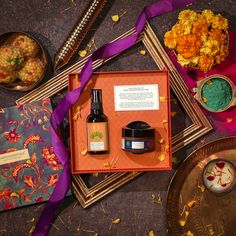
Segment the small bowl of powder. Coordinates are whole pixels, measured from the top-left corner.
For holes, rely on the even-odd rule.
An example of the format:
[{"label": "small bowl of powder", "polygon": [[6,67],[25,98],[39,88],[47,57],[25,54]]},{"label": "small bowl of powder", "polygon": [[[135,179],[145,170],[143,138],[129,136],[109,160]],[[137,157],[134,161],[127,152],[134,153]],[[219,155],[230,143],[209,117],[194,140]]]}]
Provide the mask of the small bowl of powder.
[{"label": "small bowl of powder", "polygon": [[211,112],[222,112],[235,105],[236,105],[235,92],[235,87],[231,80],[227,77],[217,74],[208,77],[198,82],[197,87],[197,88],[193,90],[196,91],[196,95],[194,96],[200,103],[205,109]]}]

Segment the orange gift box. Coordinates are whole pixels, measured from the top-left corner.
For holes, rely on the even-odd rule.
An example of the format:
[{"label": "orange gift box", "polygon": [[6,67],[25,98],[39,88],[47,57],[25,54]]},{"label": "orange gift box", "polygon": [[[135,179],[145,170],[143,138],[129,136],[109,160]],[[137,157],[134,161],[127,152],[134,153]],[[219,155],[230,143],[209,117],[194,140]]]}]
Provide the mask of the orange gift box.
[{"label": "orange gift box", "polygon": [[[170,88],[168,71],[131,71],[129,72],[110,72],[94,73],[82,94],[78,102],[74,105],[70,111],[70,135],[71,157],[71,170],[73,174],[103,172],[128,172],[133,171],[137,172],[142,171],[170,170],[172,162],[171,157],[171,123],[170,114]],[[103,109],[105,114],[108,118],[109,148],[109,152],[105,154],[92,154],[86,153],[87,143],[86,118],[90,113],[91,102],[90,99],[90,93],[91,89],[102,89]],[[157,87],[157,97],[158,109],[148,110],[129,110],[123,111],[115,109],[117,102],[115,97],[115,87],[124,86],[137,86],[135,85]],[[153,128],[155,128],[155,147],[154,151],[144,153],[140,154],[136,154],[122,150],[121,146],[122,134],[122,128],[134,121],[143,121],[147,123]],[[69,91],[78,88],[80,84],[79,74],[69,74]]]}]

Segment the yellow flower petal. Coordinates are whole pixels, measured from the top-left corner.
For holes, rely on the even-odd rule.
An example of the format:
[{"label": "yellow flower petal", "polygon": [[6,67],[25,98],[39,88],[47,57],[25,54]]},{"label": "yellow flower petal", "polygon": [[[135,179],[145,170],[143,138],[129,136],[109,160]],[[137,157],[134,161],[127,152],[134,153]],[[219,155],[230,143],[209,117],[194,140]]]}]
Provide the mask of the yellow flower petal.
[{"label": "yellow flower petal", "polygon": [[161,144],[162,144],[166,141],[163,139],[161,139],[157,141]]},{"label": "yellow flower petal", "polygon": [[30,229],[29,231],[29,235],[33,235],[31,234],[36,230],[34,229],[36,228],[34,224]]},{"label": "yellow flower petal", "polygon": [[92,235],[94,236],[98,236],[100,235],[96,232]]},{"label": "yellow flower petal", "polygon": [[167,123],[168,121],[164,119],[162,122],[163,125]]},{"label": "yellow flower petal", "polygon": [[179,220],[179,222],[180,226],[184,227],[186,223],[186,220]]},{"label": "yellow flower petal", "polygon": [[187,204],[189,208],[191,208],[195,206],[197,202],[195,201],[197,200],[191,200],[193,201],[189,201]]},{"label": "yellow flower petal", "polygon": [[167,152],[169,152],[169,145],[165,145],[164,147],[164,151]]},{"label": "yellow flower petal", "polygon": [[111,17],[113,22],[117,23],[118,22],[120,18],[119,15],[114,15]]},{"label": "yellow flower petal", "polygon": [[146,50],[141,50],[138,52],[142,55],[146,55]]},{"label": "yellow flower petal", "polygon": [[115,218],[117,219],[112,220],[112,224],[118,224],[122,221],[121,220],[120,218]]},{"label": "yellow flower petal", "polygon": [[205,104],[207,101],[206,97],[202,96],[202,100]]},{"label": "yellow flower petal", "polygon": [[87,51],[85,50],[81,50],[80,52],[79,50],[79,54],[81,57],[85,57],[87,55]]},{"label": "yellow flower petal", "polygon": [[160,101],[162,102],[164,102],[168,99],[166,97],[162,96],[160,96]]},{"label": "yellow flower petal", "polygon": [[94,177],[98,177],[98,173],[94,173],[92,174]]},{"label": "yellow flower petal", "polygon": [[198,185],[198,187],[202,193],[203,192],[205,191],[205,186],[203,185]]},{"label": "yellow flower petal", "polygon": [[83,149],[83,151],[81,153],[81,155],[86,155],[87,153],[87,148]]},{"label": "yellow flower petal", "polygon": [[151,230],[150,232],[149,230],[148,236],[155,236],[155,234],[153,230]]},{"label": "yellow flower petal", "polygon": [[194,235],[191,231],[187,231],[186,236],[194,236]]},{"label": "yellow flower petal", "polygon": [[189,211],[185,211],[185,217],[187,218],[189,216],[190,212]]},{"label": "yellow flower petal", "polygon": [[173,164],[177,163],[177,158],[174,156],[172,156],[172,163],[175,163]]},{"label": "yellow flower petal", "polygon": [[173,117],[178,113],[175,112],[171,112],[171,117]]},{"label": "yellow flower petal", "polygon": [[158,156],[158,158],[160,161],[164,161],[165,160],[165,156],[166,155],[162,154]]},{"label": "yellow flower petal", "polygon": [[156,197],[154,193],[151,195],[152,200],[155,200]]}]

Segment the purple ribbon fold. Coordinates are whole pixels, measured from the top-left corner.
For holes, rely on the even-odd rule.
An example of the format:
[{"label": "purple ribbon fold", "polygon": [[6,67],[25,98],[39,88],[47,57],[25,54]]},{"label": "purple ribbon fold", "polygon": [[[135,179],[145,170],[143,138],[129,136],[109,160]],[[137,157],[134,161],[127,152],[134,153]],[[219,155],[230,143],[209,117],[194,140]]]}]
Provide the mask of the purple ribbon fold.
[{"label": "purple ribbon fold", "polygon": [[87,61],[82,70],[80,75],[81,83],[80,87],[70,92],[63,98],[54,111],[51,116],[51,122],[52,144],[56,155],[64,166],[63,170],[51,196],[46,205],[38,221],[33,236],[42,236],[47,234],[50,224],[56,216],[56,210],[65,197],[70,186],[70,181],[71,181],[68,163],[68,157],[69,159],[68,150],[58,135],[57,132],[66,114],[72,106],[76,103],[91,77],[93,73],[92,62],[101,59],[109,58],[122,52],[133,46],[144,28],[147,20],[165,13],[175,10],[176,8],[183,7],[189,4],[196,2],[196,0],[162,0],[147,6],[145,6],[141,12],[135,25],[136,32],[133,34],[103,46],[94,52]]}]

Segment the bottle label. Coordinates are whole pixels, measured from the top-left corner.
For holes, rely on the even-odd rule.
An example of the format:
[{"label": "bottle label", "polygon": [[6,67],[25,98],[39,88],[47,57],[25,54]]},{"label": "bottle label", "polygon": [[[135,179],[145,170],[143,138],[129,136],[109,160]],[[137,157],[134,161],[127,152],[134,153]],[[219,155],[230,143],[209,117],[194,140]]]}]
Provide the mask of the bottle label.
[{"label": "bottle label", "polygon": [[87,123],[87,129],[88,151],[107,151],[108,149],[108,123],[106,122],[99,122],[95,123]]}]

